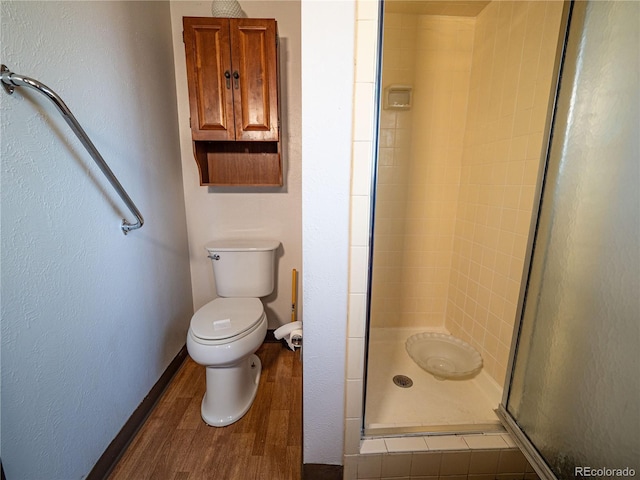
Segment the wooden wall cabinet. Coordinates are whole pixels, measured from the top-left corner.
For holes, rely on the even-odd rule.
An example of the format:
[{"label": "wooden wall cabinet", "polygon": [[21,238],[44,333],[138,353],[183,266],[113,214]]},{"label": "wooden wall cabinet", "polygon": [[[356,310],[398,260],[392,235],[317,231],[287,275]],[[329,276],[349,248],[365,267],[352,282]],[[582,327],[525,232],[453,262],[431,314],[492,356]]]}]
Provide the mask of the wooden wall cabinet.
[{"label": "wooden wall cabinet", "polygon": [[199,169],[201,185],[216,186],[282,186],[282,166],[280,150],[277,26],[274,19],[221,18],[205,17],[183,17],[187,75],[191,115],[190,121],[195,157]]}]

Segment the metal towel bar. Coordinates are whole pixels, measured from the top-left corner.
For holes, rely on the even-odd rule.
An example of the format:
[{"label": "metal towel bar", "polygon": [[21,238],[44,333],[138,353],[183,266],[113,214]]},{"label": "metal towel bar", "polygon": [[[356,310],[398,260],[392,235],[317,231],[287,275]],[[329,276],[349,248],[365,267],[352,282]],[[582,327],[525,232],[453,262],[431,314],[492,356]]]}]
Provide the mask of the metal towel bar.
[{"label": "metal towel bar", "polygon": [[80,141],[126,205],[138,221],[134,224],[130,223],[125,219],[122,220],[121,228],[125,235],[132,230],[138,229],[143,226],[144,221],[140,212],[94,145],[69,109],[60,97],[51,89],[37,80],[11,72],[5,65],[1,65],[0,70],[0,79],[3,87],[8,94],[13,94],[15,87],[26,86],[34,89],[46,96],[57,108],[66,122],[74,132]]}]

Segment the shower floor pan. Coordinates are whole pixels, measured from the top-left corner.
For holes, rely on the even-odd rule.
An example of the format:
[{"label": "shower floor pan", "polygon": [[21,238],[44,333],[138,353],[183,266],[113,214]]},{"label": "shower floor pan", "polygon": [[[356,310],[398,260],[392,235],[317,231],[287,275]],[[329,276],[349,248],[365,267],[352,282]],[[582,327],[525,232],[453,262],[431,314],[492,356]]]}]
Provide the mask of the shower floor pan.
[{"label": "shower floor pan", "polygon": [[[477,432],[504,431],[494,411],[500,402],[501,390],[495,381],[482,370],[474,378],[463,380],[439,380],[416,364],[405,350],[405,342],[410,336],[424,330],[406,329],[373,329],[370,334],[365,415],[365,435],[378,435],[410,433]],[[398,375],[409,377],[413,383],[410,388],[399,388],[392,379]]]}]

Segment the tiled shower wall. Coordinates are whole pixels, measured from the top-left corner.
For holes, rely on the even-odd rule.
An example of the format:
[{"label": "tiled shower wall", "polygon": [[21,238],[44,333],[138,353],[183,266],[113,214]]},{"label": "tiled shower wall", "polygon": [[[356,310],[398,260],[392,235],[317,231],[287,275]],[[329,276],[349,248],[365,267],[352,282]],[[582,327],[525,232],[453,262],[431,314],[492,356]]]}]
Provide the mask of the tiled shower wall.
[{"label": "tiled shower wall", "polygon": [[[380,126],[377,180],[377,199],[375,215],[374,274],[372,281],[371,327],[390,327],[400,325],[402,316],[402,297],[403,257],[406,221],[407,185],[410,167],[412,114],[414,109],[402,110],[382,109],[380,117]],[[413,85],[415,80],[416,16],[397,14],[390,14],[385,18],[384,59],[382,78],[383,89],[393,84]]]},{"label": "tiled shower wall", "polygon": [[386,14],[382,83],[383,89],[394,83],[413,85],[413,107],[409,110],[381,110],[380,143],[376,205],[371,327],[432,327],[444,325],[454,334],[473,344],[483,354],[486,369],[500,385],[504,379],[516,310],[541,152],[562,2],[492,2],[475,18],[417,15],[393,13]]},{"label": "tiled shower wall", "polygon": [[461,162],[473,44],[474,20],[469,18],[417,15],[417,30],[415,64],[415,81],[412,134],[412,143],[408,181],[405,186],[407,193],[406,215],[407,221],[405,230],[402,285],[402,327],[443,326],[451,263]]},{"label": "tiled shower wall", "polygon": [[446,321],[446,326],[451,333],[474,345],[482,354],[485,369],[501,386],[505,376],[517,306],[541,156],[545,145],[543,138],[563,4],[559,1],[535,2],[497,2],[493,1],[481,12],[476,21],[469,99],[455,231],[454,249]]},{"label": "tiled shower wall", "polygon": [[383,95],[390,85],[400,84],[413,86],[413,104],[410,110],[381,109],[380,128],[376,208],[371,320],[372,327],[403,327],[442,326],[445,317],[454,234],[473,41],[474,20],[469,18],[388,13],[385,18],[384,50],[382,79]]}]

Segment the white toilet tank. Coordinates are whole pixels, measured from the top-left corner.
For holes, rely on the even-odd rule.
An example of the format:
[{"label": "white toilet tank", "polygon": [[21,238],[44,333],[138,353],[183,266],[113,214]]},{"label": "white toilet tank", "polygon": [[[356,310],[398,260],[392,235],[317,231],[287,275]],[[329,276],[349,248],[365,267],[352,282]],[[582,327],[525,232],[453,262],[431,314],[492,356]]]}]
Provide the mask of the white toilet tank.
[{"label": "white toilet tank", "polygon": [[275,266],[275,252],[281,243],[277,240],[261,239],[223,239],[213,241],[205,246],[212,261],[215,281],[218,295],[222,297],[263,297],[270,294],[274,288]]}]

